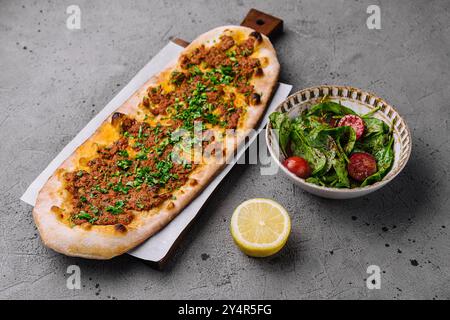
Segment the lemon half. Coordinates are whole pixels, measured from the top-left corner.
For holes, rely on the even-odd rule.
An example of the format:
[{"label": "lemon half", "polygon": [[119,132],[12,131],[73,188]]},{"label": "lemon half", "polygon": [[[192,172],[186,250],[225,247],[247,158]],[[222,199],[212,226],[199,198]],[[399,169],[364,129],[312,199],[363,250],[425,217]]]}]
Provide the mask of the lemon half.
[{"label": "lemon half", "polygon": [[235,242],[242,251],[249,256],[258,257],[266,257],[274,254],[283,248],[289,236],[291,228],[290,218],[286,210],[279,204],[273,200],[261,198],[256,198],[245,201],[236,208],[231,219],[231,233]]}]

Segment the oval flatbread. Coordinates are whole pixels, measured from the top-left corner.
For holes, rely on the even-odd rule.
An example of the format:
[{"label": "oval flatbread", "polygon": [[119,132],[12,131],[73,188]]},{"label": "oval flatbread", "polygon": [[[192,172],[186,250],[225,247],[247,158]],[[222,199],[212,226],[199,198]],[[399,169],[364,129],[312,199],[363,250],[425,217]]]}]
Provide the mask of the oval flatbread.
[{"label": "oval flatbread", "polygon": [[41,238],[46,245],[56,251],[67,255],[96,259],[108,259],[126,252],[146,240],[165,226],[190,203],[224,166],[248,134],[259,122],[271,98],[276,86],[280,68],[275,51],[268,38],[249,28],[236,26],[224,26],[212,30],[196,38],[166,70],[151,78],[106,120],[54,173],[40,191],[33,213]]}]

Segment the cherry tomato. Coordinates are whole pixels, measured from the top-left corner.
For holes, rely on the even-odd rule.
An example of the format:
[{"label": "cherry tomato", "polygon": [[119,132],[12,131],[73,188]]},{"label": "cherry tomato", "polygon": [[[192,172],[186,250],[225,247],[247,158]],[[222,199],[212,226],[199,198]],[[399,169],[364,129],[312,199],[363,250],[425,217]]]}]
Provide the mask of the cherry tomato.
[{"label": "cherry tomato", "polygon": [[309,165],[307,161],[301,157],[296,156],[292,156],[283,161],[283,165],[290,171],[299,177],[305,179],[310,176],[311,172],[310,166]]},{"label": "cherry tomato", "polygon": [[356,134],[356,139],[358,139],[363,135],[364,131],[364,122],[359,116],[353,115],[345,115],[347,116],[342,117],[338,124],[339,128],[341,126],[350,126],[355,130]]},{"label": "cherry tomato", "polygon": [[365,180],[368,177],[374,174],[377,170],[377,165],[376,160],[371,154],[363,152],[356,152],[351,155],[349,159],[349,164],[348,162],[347,168],[349,175],[355,180],[361,182]]}]

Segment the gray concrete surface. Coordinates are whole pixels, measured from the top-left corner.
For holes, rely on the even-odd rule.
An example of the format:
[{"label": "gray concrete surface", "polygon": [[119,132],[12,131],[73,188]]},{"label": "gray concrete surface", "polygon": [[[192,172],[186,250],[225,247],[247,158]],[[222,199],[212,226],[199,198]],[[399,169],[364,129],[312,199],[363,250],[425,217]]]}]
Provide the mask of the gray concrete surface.
[{"label": "gray concrete surface", "polygon": [[[0,5],[0,206],[0,298],[124,299],[133,298],[222,298],[329,299],[450,299],[449,190],[448,164],[450,160],[449,140],[450,62],[450,1],[349,1],[117,1],[2,1]],[[404,172],[390,185],[370,196],[350,201],[330,201],[307,194],[280,176],[261,176],[257,165],[236,166],[218,189],[164,272],[156,271],[127,255],[108,261],[91,261],[66,257],[53,252],[42,245],[31,217],[31,207],[18,200],[29,184],[62,148],[167,42],[172,35],[189,40],[212,27],[224,24],[238,24],[251,6],[284,18],[286,32],[275,42],[282,66],[281,80],[294,85],[294,90],[325,83],[351,85],[373,91],[393,104],[409,123],[414,141],[412,157]],[[276,257],[258,260],[249,258],[240,253],[231,240],[228,226],[232,210],[245,199],[261,196],[276,199],[290,211],[293,222],[292,234],[286,248]],[[66,28],[66,7],[73,3],[81,6],[81,30],[71,31]],[[82,290],[66,289],[66,268],[72,264],[80,265],[82,275]],[[366,267],[372,264],[379,265],[382,271],[381,290],[366,289]],[[382,30],[368,30],[366,9],[369,4],[377,4],[381,7]]]}]

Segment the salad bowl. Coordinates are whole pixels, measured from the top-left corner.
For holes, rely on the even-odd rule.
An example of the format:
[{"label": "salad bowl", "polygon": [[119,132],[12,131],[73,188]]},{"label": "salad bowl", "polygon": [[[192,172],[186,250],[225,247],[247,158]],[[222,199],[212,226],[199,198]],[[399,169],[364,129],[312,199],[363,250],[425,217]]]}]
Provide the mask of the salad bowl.
[{"label": "salad bowl", "polygon": [[349,199],[364,196],[381,188],[391,181],[402,171],[410,157],[412,145],[411,134],[405,121],[392,106],[382,99],[366,91],[352,87],[342,86],[324,85],[301,90],[291,95],[275,109],[275,112],[286,113],[289,118],[295,118],[306,110],[326,99],[333,102],[339,103],[359,114],[365,114],[373,111],[373,117],[384,121],[391,128],[393,135],[393,147],[394,157],[392,166],[385,176],[379,181],[363,187],[345,188],[326,187],[307,182],[290,171],[282,164],[286,157],[285,153],[281,151],[277,134],[269,121],[266,132],[266,141],[270,155],[277,165],[279,170],[297,185],[306,191],[318,196],[333,199]]}]

